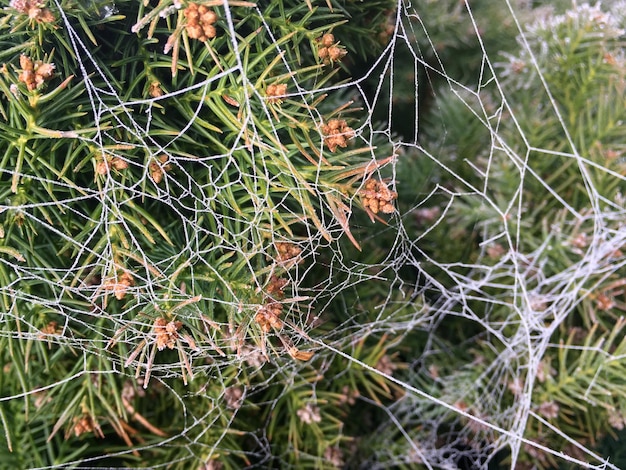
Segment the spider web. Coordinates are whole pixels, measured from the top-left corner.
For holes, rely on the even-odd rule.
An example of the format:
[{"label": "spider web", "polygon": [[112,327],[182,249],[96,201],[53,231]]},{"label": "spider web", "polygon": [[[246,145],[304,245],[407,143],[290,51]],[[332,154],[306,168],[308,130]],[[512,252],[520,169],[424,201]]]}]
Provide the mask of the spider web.
[{"label": "spider web", "polygon": [[[399,2],[389,18],[390,34],[378,59],[348,80],[311,85],[313,73],[298,72],[261,6],[246,7],[275,45],[277,75],[289,86],[279,100],[298,104],[302,118],[320,125],[308,131],[320,148],[309,147],[310,155],[327,155],[323,124],[331,117],[356,117],[350,146],[362,160],[356,190],[344,195],[324,177],[322,160],[300,171],[291,161],[280,102],[270,100],[259,76],[250,76],[250,56],[237,52],[216,72],[210,47],[204,52],[210,73],[199,71],[194,82],[162,83],[155,95],[140,99],[102,67],[96,47],[55,0],[89,106],[81,111],[93,128],[62,128],[49,137],[76,142],[67,156],[73,166],[50,180],[34,168],[35,154],[21,168],[0,168],[3,180],[26,185],[39,195],[38,203],[5,193],[4,228],[17,216],[21,227],[36,227],[38,253],[3,243],[0,258],[8,282],[0,287],[4,344],[22,344],[21,362],[62,350],[76,358],[61,377],[43,369],[20,390],[1,397],[2,403],[20,407],[32,400],[30,413],[51,414],[47,434],[63,440],[78,438],[82,418],[96,435],[106,423],[133,443],[132,450],[120,446],[62,463],[67,468],[100,468],[121,457],[166,449],[167,461],[151,461],[151,468],[215,468],[221,455],[238,455],[240,466],[290,468],[288,455],[273,455],[271,419],[247,434],[251,452],[233,446],[237,415],[253,416],[258,406],[280,411],[289,393],[302,394],[309,405],[290,412],[306,423],[316,422],[327,383],[310,374],[344,376],[330,365],[337,361],[391,385],[393,399],[385,401],[362,393],[357,404],[381,411],[373,453],[365,457],[312,459],[319,467],[345,464],[353,468],[482,468],[506,454],[505,467],[516,468],[521,454],[530,454],[540,462],[569,462],[581,468],[617,468],[569,429],[554,425],[554,403],[536,391],[557,376],[551,364],[564,351],[595,353],[607,365],[624,360],[624,351],[604,347],[613,337],[589,344],[559,333],[577,311],[593,315],[590,306],[626,266],[623,194],[623,156],[615,157],[621,170],[579,150],[581,141],[564,114],[542,60],[541,37],[573,19],[623,36],[625,3],[573,6],[565,15],[508,0],[501,13],[516,51],[508,56],[486,41],[484,9],[458,1],[449,13],[467,28],[481,64],[468,80],[462,64],[449,63],[442,37],[450,33],[434,19],[435,2]],[[545,148],[529,126],[523,93],[541,96],[540,116],[548,116],[563,145]],[[367,177],[383,181],[398,195],[393,214],[375,216],[362,207]],[[189,139],[213,132],[212,121],[219,112],[237,117],[235,139],[210,141],[212,150],[202,155]],[[248,51],[236,24],[243,15],[235,1],[217,7],[232,51]],[[577,179],[566,185],[548,176],[537,156],[576,169]],[[162,413],[176,413],[179,430],[174,436],[159,430],[142,398]],[[88,411],[116,380],[121,400],[93,420]],[[141,440],[112,417],[117,413],[148,427],[152,437]],[[360,341],[383,338],[385,354],[375,361],[360,352]],[[480,145],[466,154],[457,144],[466,128],[480,136]],[[443,248],[464,237],[477,247],[473,256]],[[159,22],[172,21],[181,5],[163,1]],[[528,201],[528,188],[545,196],[545,213]],[[214,96],[225,84],[237,83],[238,96]],[[170,116],[179,126],[176,133],[157,132]],[[116,15],[116,5],[99,5],[103,21]],[[589,407],[597,404],[596,381],[585,392]],[[146,34],[152,18],[134,23],[133,33]],[[562,446],[558,448],[528,430],[539,428]],[[88,181],[68,176],[91,164]],[[312,105],[326,95],[339,111]],[[49,404],[70,387],[71,403]],[[446,117],[452,108],[461,110],[457,129]],[[577,186],[587,203],[570,199],[571,186]],[[170,49],[185,64],[183,41]],[[41,239],[54,239],[55,252],[46,253]],[[529,241],[525,234],[539,225],[544,231]],[[558,264],[555,252],[564,253],[569,262]],[[282,312],[270,313],[278,298]],[[140,177],[124,177],[128,167]],[[523,80],[541,87],[527,90]],[[565,346],[554,338],[572,338]],[[607,197],[605,187],[618,188]]]}]

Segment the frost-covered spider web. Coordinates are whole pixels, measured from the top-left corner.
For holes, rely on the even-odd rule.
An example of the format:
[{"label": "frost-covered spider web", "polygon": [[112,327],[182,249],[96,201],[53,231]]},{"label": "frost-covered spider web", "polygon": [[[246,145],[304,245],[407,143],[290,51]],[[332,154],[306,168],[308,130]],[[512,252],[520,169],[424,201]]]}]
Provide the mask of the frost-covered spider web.
[{"label": "frost-covered spider web", "polygon": [[[20,453],[20,447],[48,448],[48,457],[21,461],[34,468],[224,468],[534,468],[572,464],[578,468],[620,468],[598,448],[599,439],[626,426],[626,391],[619,367],[626,358],[621,315],[625,307],[624,117],[624,2],[533,7],[527,2],[396,2],[384,10],[379,55],[360,66],[348,34],[358,35],[330,14],[342,11],[344,2],[305,1],[283,22],[282,2],[204,1],[217,17],[187,14],[188,2],[146,2],[135,18],[115,19],[131,10],[128,2],[86,2],[95,12],[88,28],[79,22],[75,3],[48,2],[74,60],[57,50],[42,61],[75,65],[74,77],[34,103],[24,61],[16,58],[4,73],[0,117],[8,135],[23,124],[11,119],[11,109],[39,109],[19,140],[3,142],[1,272],[3,364],[2,423],[7,460]],[[25,2],[13,2],[5,8],[14,28]],[[98,33],[118,21],[121,38]],[[25,10],[40,27],[41,5]],[[34,64],[31,76],[48,81],[40,65]],[[80,104],[53,109],[56,99]],[[199,18],[199,30],[186,27]]]}]

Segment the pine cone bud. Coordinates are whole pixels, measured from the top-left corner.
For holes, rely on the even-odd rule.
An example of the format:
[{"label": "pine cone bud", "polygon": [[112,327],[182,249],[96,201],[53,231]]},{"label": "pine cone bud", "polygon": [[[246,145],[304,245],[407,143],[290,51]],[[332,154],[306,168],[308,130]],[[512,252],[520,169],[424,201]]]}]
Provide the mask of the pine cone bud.
[{"label": "pine cone bud", "polygon": [[326,124],[321,126],[321,130],[324,137],[324,142],[330,151],[334,153],[338,147],[346,148],[349,139],[353,138],[355,134],[354,130],[348,126],[345,120],[332,119]]},{"label": "pine cone bud", "polygon": [[208,8],[206,5],[198,5],[194,3],[190,3],[188,7],[184,11],[184,15],[187,19],[186,29],[188,37],[204,42],[215,37],[217,33],[213,24],[217,21],[218,17],[216,13]]},{"label": "pine cone bud", "polygon": [[373,179],[368,179],[359,193],[362,199],[363,206],[375,214],[382,212],[386,214],[394,213],[395,209],[391,201],[397,198],[397,193],[388,189],[385,183],[381,181]]}]

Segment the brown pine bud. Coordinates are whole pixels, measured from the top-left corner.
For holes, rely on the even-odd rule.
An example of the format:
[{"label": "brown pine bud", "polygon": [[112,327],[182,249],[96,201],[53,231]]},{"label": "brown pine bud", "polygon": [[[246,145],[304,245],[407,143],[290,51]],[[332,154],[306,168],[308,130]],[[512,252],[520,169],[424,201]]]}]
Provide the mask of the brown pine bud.
[{"label": "brown pine bud", "polygon": [[329,33],[327,33],[322,36],[320,43],[321,45],[327,48],[331,46],[335,43],[335,39],[333,34]]},{"label": "brown pine bud", "polygon": [[391,202],[397,198],[397,193],[388,189],[384,182],[370,178],[364,183],[363,187],[359,192],[364,207],[374,214],[381,212],[388,214],[392,213],[396,210]]}]

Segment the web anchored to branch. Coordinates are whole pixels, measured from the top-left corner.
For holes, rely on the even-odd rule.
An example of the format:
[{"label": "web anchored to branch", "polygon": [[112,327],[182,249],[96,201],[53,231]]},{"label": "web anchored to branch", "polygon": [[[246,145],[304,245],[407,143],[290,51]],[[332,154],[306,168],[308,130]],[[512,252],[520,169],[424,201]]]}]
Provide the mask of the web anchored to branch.
[{"label": "web anchored to branch", "polygon": [[485,1],[224,1],[15,1],[5,2],[0,25],[1,218],[0,265],[2,377],[0,381],[1,460],[12,468],[552,468],[563,464],[586,468],[619,468],[621,454],[610,445],[626,424],[624,312],[626,308],[624,103],[626,3],[536,6],[520,0],[497,6]]}]

